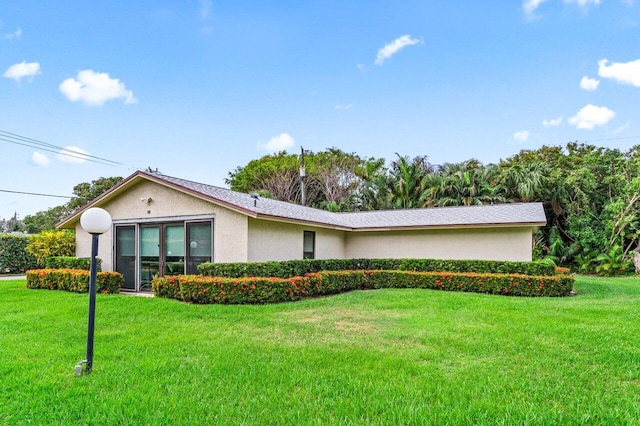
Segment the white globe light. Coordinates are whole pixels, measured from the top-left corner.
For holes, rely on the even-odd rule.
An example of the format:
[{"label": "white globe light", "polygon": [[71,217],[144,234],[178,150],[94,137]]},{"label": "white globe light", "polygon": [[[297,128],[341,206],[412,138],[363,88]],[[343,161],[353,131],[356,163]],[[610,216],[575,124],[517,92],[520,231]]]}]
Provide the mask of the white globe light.
[{"label": "white globe light", "polygon": [[87,232],[93,234],[101,234],[109,230],[112,225],[112,219],[109,213],[105,209],[95,208],[90,208],[83,212],[80,218],[80,226]]}]

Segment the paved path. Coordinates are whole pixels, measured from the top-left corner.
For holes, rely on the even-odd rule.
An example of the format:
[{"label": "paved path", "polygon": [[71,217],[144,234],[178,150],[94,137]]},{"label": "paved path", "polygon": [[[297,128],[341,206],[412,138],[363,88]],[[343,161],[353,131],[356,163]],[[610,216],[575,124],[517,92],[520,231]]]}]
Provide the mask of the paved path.
[{"label": "paved path", "polygon": [[22,280],[26,279],[26,276],[24,275],[10,275],[8,276],[4,275],[0,275],[0,280]]}]

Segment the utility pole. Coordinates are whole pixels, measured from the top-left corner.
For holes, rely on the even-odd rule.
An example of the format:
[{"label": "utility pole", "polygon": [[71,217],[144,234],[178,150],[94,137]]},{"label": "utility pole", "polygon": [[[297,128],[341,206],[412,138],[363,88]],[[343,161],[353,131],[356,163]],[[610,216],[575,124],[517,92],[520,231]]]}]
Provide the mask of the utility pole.
[{"label": "utility pole", "polygon": [[304,150],[302,146],[301,148],[301,154],[300,173],[301,195],[301,203],[304,207],[305,203],[305,195],[304,178],[306,175],[305,165],[304,158]]}]

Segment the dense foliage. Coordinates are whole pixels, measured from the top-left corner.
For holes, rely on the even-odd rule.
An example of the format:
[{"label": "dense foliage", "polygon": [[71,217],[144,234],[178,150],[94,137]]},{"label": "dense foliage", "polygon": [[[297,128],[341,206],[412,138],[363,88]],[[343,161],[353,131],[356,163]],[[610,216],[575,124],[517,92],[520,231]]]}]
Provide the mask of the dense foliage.
[{"label": "dense foliage", "polygon": [[24,235],[0,234],[0,274],[5,273],[22,273],[36,266],[36,258],[26,250],[30,240],[28,236]]},{"label": "dense foliage", "polygon": [[557,297],[568,296],[573,288],[574,278],[569,275],[545,276],[536,276],[513,274],[486,274],[470,273],[367,270],[356,271],[324,271],[291,278],[270,278],[258,277],[228,278],[188,275],[157,277],[151,282],[155,295],[200,304],[257,304],[293,301],[308,297],[340,293],[355,290],[390,288],[415,288],[470,292],[491,294],[534,297],[538,296]]},{"label": "dense foliage", "polygon": [[[62,290],[79,293],[88,293],[90,277],[90,272],[86,270],[68,269],[38,269],[27,271],[26,275],[27,281],[27,288],[36,289]],[[122,274],[115,272],[98,272],[96,278],[96,285],[97,291],[104,294],[111,293],[119,293],[124,280]]]},{"label": "dense foliage", "polygon": [[50,257],[59,256],[75,256],[75,233],[70,231],[61,231],[49,230],[36,235],[32,235],[26,249],[28,253],[35,257],[38,267],[45,267],[45,260]]},{"label": "dense foliage", "polygon": [[[635,146],[626,152],[572,141],[565,146],[544,146],[535,150],[525,150],[496,164],[485,165],[473,159],[461,163],[431,164],[426,156],[411,158],[398,155],[386,168],[384,159],[364,158],[332,148],[319,153],[305,152],[306,175],[305,179],[306,205],[337,211],[345,211],[432,207],[520,202],[543,202],[549,223],[535,237],[535,258],[547,258],[580,272],[622,273],[630,270],[633,251],[638,249],[640,234],[640,146]],[[232,189],[244,192],[255,192],[289,202],[300,203],[299,156],[282,152],[272,155],[267,155],[229,173],[228,183]]]},{"label": "dense foliage", "polygon": [[[90,270],[91,258],[78,258],[71,256],[53,256],[45,259],[45,269],[71,269]],[[99,272],[101,269],[102,259],[96,257],[98,270]]]},{"label": "dense foliage", "polygon": [[198,265],[198,270],[201,275],[229,278],[252,277],[266,277],[289,278],[324,271],[361,270],[392,270],[426,272],[461,272],[542,275],[555,275],[555,263],[548,261],[524,262],[479,260],[416,259],[302,259],[300,260],[256,262],[214,263],[209,262]]}]

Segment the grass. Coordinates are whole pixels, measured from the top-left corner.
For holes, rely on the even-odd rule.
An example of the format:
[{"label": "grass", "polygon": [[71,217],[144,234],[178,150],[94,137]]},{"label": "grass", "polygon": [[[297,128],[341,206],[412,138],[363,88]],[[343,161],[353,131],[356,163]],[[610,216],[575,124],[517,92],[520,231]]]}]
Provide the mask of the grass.
[{"label": "grass", "polygon": [[147,424],[434,424],[638,424],[640,420],[640,278],[607,279],[579,277],[575,285],[579,296],[559,299],[521,298],[407,289],[362,291],[293,303],[261,306],[197,306],[169,300],[98,294],[94,368],[92,375],[74,378],[74,365],[85,356],[87,295],[25,288],[25,281],[0,281],[0,424]]}]

